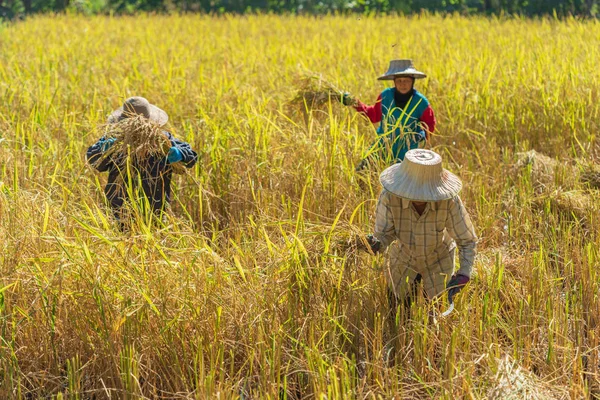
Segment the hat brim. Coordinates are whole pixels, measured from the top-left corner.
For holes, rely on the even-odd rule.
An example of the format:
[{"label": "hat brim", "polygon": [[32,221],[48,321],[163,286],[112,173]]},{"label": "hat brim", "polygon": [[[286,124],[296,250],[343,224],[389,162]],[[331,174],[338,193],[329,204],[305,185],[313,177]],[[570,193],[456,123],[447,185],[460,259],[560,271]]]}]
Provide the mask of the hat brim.
[{"label": "hat brim", "polygon": [[423,79],[427,77],[428,76],[424,73],[418,71],[414,71],[412,72],[402,72],[390,74],[385,74],[377,78],[379,80],[393,80],[398,77],[411,77],[415,79]]},{"label": "hat brim", "polygon": [[[155,122],[161,126],[164,126],[168,121],[168,115],[165,111],[154,105],[150,104],[150,109],[149,111],[150,115],[148,119]],[[123,107],[119,107],[109,115],[108,119],[108,123],[116,123],[125,119],[126,117]]]},{"label": "hat brim", "polygon": [[444,168],[441,175],[437,181],[423,182],[414,177],[404,173],[400,168],[402,164],[398,163],[387,168],[380,176],[380,182],[384,189],[398,196],[409,200],[426,202],[448,200],[458,195],[462,188],[462,182],[459,177]]}]

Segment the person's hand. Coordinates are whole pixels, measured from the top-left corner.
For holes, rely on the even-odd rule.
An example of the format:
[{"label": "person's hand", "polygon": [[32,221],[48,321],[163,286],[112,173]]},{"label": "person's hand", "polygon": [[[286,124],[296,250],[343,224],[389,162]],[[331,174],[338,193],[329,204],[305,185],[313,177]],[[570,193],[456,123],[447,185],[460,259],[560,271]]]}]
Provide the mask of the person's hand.
[{"label": "person's hand", "polygon": [[[369,249],[372,253],[376,254],[381,250],[381,246],[382,246],[381,242],[371,234],[370,234],[363,238],[357,238],[357,247],[362,250],[369,251]],[[365,247],[365,243],[366,241],[366,245]]]},{"label": "person's hand", "polygon": [[114,143],[116,140],[116,138],[109,138],[107,139],[101,139],[100,142],[101,149],[104,153],[105,152],[110,149],[110,148]]},{"label": "person's hand", "polygon": [[357,102],[358,101],[354,98],[353,98],[351,94],[347,92],[343,92],[345,93],[342,93],[342,104],[346,106],[354,106]]},{"label": "person's hand", "polygon": [[464,275],[458,274],[454,274],[447,284],[448,294],[448,302],[452,304],[454,296],[470,281],[470,278]]},{"label": "person's hand", "polygon": [[170,148],[168,153],[167,158],[168,163],[172,164],[183,160],[183,156],[181,151],[176,147],[174,147],[174,146]]}]

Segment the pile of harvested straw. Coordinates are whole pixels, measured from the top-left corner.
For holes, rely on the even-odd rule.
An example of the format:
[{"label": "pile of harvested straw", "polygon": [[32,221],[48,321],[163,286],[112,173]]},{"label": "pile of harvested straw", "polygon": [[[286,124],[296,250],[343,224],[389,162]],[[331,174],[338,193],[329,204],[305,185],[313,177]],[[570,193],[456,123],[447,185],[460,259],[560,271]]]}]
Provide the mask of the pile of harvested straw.
[{"label": "pile of harvested straw", "polygon": [[591,188],[596,189],[600,189],[600,165],[593,163],[588,163],[581,166],[580,180],[584,183],[588,184]]},{"label": "pile of harvested straw", "polygon": [[517,168],[531,167],[531,176],[534,188],[539,192],[556,185],[561,186],[565,185],[570,187],[577,181],[578,171],[576,167],[567,163],[564,163],[533,150],[527,152],[517,153]]},{"label": "pile of harvested straw", "polygon": [[568,390],[563,387],[550,386],[530,372],[521,368],[513,359],[512,361],[507,355],[504,359],[500,360],[497,373],[494,381],[494,385],[488,393],[487,398],[491,400],[501,399],[506,400],[537,400],[568,399],[569,395]]},{"label": "pile of harvested straw", "polygon": [[552,211],[567,217],[574,217],[580,220],[584,220],[588,216],[590,211],[595,209],[595,202],[593,196],[584,191],[576,190],[571,191],[556,191],[546,195],[537,197],[534,201],[534,205],[540,208],[543,208],[547,201]]}]

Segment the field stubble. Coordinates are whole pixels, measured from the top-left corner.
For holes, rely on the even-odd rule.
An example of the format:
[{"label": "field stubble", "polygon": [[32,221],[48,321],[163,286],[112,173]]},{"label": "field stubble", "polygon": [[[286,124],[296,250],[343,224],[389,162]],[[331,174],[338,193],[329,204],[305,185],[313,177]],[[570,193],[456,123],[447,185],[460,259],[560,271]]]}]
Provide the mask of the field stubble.
[{"label": "field stubble", "polygon": [[[345,398],[580,398],[599,394],[599,201],[593,175],[598,162],[600,24],[594,21],[512,20],[432,16],[299,18],[268,16],[229,17],[178,16],[122,18],[61,17],[36,17],[0,30],[0,394],[17,398],[64,395],[70,398],[213,397],[290,398],[310,397]],[[374,138],[374,127],[335,100],[309,112],[290,105],[305,74],[316,72],[368,103],[385,87],[374,79],[386,69],[389,59],[411,57],[430,77],[417,86],[431,100],[440,124],[432,145],[466,184],[462,195],[481,236],[473,281],[459,297],[454,315],[431,325],[424,302],[416,306],[413,323],[401,328],[394,366],[384,362],[386,297],[380,258],[361,255],[342,246],[354,232],[369,232],[379,187],[375,173],[361,184],[353,169]],[[122,235],[106,213],[101,192],[105,178],[85,164],[84,153],[108,115],[130,95],[142,95],[168,112],[173,133],[191,143],[201,154],[197,167],[176,178],[173,214],[157,232],[142,219],[131,234]],[[555,163],[543,169],[517,155],[534,149]]]}]

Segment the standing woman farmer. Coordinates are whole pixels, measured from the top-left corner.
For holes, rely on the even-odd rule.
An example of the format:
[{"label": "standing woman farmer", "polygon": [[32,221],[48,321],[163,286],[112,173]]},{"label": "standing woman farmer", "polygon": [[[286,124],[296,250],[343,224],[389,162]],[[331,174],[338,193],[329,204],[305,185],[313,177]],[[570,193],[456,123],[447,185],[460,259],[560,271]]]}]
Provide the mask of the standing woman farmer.
[{"label": "standing woman farmer", "polygon": [[[371,151],[373,155],[382,157],[389,165],[403,160],[407,151],[412,149],[424,147],[426,142],[434,131],[436,122],[433,110],[426,97],[414,88],[415,79],[424,79],[427,75],[414,68],[412,60],[405,59],[391,61],[388,71],[377,80],[390,80],[394,81],[394,87],[387,88],[379,96],[376,103],[372,106],[368,106],[353,98],[348,93],[344,94],[343,101],[344,105],[353,105],[358,112],[368,117],[372,123],[379,123],[377,130],[378,139],[373,146]],[[358,171],[366,166],[368,157],[361,161],[357,169]]]},{"label": "standing woman farmer", "polygon": [[[452,302],[453,296],[469,281],[476,253],[477,236],[470,218],[458,194],[463,184],[457,176],[442,168],[440,156],[431,150],[420,149],[407,151],[404,161],[387,168],[380,176],[380,181],[383,187],[377,206],[374,234],[367,236],[367,242],[374,253],[383,251],[390,245],[385,273],[391,305],[394,309],[394,316],[398,305],[410,306],[416,293],[417,285],[422,282],[426,297],[431,299],[441,294],[448,288],[448,301]],[[455,273],[455,251],[458,247],[460,267]]]}]

